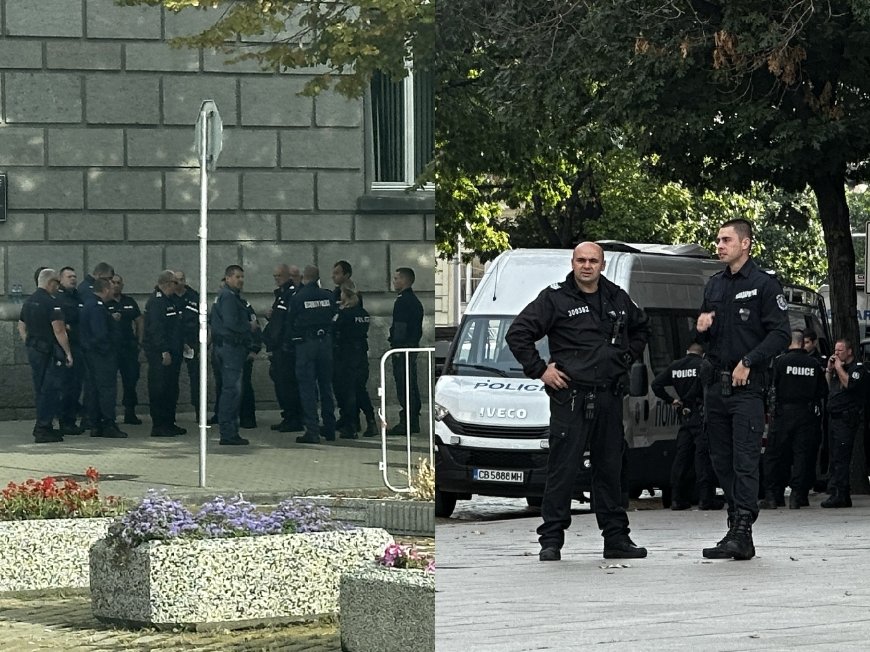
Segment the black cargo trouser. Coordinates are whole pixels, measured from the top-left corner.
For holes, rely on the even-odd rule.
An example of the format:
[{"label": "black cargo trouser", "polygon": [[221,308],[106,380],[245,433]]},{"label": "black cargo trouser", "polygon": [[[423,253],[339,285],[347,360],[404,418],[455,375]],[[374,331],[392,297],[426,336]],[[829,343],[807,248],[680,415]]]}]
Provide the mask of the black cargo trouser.
[{"label": "black cargo trouser", "polygon": [[696,442],[703,428],[703,418],[700,410],[694,410],[688,415],[683,416],[677,435],[675,452],[671,470],[671,485],[674,502],[690,503],[695,502],[696,495],[695,487],[697,483],[696,464]]},{"label": "black cargo trouser", "polygon": [[189,380],[189,388],[191,404],[198,415],[199,411],[199,395],[200,379],[199,375],[200,367],[199,349],[194,349],[195,353],[192,358],[183,358],[184,366],[186,367]]},{"label": "black cargo trouser", "polygon": [[698,491],[700,501],[708,501],[716,498],[716,488],[720,485],[713,468],[710,451],[709,439],[703,415],[701,415],[702,424],[700,429],[697,431],[695,441],[695,462],[696,484]]},{"label": "black cargo trouser", "polygon": [[[422,406],[417,373],[417,352],[409,352],[405,354],[395,354],[391,356],[394,380],[399,403],[401,407],[401,420],[406,420],[415,426],[419,424],[419,418]],[[407,356],[407,371],[406,368],[406,354]]]},{"label": "black cargo trouser", "polygon": [[729,514],[749,513],[754,521],[758,515],[759,470],[764,421],[764,403],[761,391],[753,387],[733,387],[731,396],[723,397],[718,383],[709,387],[705,397],[705,411],[712,464],[728,503]]},{"label": "black cargo trouser", "polygon": [[60,400],[59,415],[59,422],[61,426],[75,426],[80,410],[83,417],[87,414],[86,409],[82,410],[83,405],[80,401],[83,386],[86,386],[86,362],[84,352],[78,344],[70,342],[70,348],[73,358],[73,365],[69,367],[62,367],[63,375],[62,395]]},{"label": "black cargo trouser", "polygon": [[598,525],[605,540],[629,533],[628,517],[622,502],[621,475],[624,443],[622,417],[623,398],[608,391],[599,391],[596,395],[596,410],[593,420],[584,420],[584,393],[581,389],[571,401],[571,390],[560,390],[550,401],[550,428],[547,476],[541,510],[543,522],[537,530],[541,547],[561,548],[564,543],[564,531],[571,525],[571,502],[579,470],[583,462],[583,455],[588,443],[590,453],[592,488],[592,500]]},{"label": "black cargo trouser", "polygon": [[134,343],[126,343],[121,345],[118,354],[118,368],[121,378],[123,391],[122,402],[123,406],[128,410],[132,410],[138,404],[137,389],[137,385],[140,375],[140,370],[138,346]]},{"label": "black cargo trouser", "polygon": [[318,406],[318,392],[320,401],[320,418],[323,423],[324,437],[334,437],[336,421],[334,411],[334,399],[332,385],[333,374],[332,341],[330,336],[312,337],[296,343],[296,377],[299,383],[300,394],[306,435],[315,436],[319,435]]},{"label": "black cargo trouser", "polygon": [[146,355],[148,363],[149,412],[152,420],[152,426],[160,428],[175,424],[177,404],[179,393],[179,379],[181,367],[181,352],[171,354],[172,362],[167,366],[162,365],[162,353],[150,353]]},{"label": "black cargo trouser", "polygon": [[292,351],[286,351],[279,348],[272,353],[269,370],[269,374],[275,388],[276,399],[281,411],[282,421],[287,422],[302,421],[302,409],[299,392],[299,387],[296,376],[296,367],[295,345],[291,343]]},{"label": "black cargo trouser", "polygon": [[835,495],[848,496],[850,492],[850,466],[855,437],[863,423],[863,414],[860,410],[853,408],[848,411],[842,412],[829,412],[828,419],[830,442],[830,473],[829,488],[834,491]]},{"label": "black cargo trouser", "polygon": [[115,410],[117,395],[117,377],[118,371],[117,356],[114,351],[104,352],[87,350],[84,351],[87,373],[87,381],[91,387],[86,408],[88,416],[93,428],[115,422]]},{"label": "black cargo trouser", "polygon": [[340,424],[350,426],[355,430],[359,423],[358,413],[362,410],[367,420],[373,420],[374,416],[373,408],[366,386],[369,375],[369,368],[367,352],[363,350],[336,350],[334,373],[334,383],[335,396],[340,412]]},{"label": "black cargo trouser", "polygon": [[778,404],[772,423],[769,428],[763,460],[764,484],[765,494],[769,493],[780,499],[787,484],[800,496],[806,496],[813,481],[818,441],[814,434],[817,429],[817,421],[813,406],[805,402]]},{"label": "black cargo trouser", "polygon": [[54,418],[59,415],[61,403],[63,386],[67,369],[62,363],[54,359],[51,352],[43,352],[37,351],[31,346],[27,346],[26,350],[32,374],[32,379],[37,413],[36,426],[43,428],[52,429]]}]

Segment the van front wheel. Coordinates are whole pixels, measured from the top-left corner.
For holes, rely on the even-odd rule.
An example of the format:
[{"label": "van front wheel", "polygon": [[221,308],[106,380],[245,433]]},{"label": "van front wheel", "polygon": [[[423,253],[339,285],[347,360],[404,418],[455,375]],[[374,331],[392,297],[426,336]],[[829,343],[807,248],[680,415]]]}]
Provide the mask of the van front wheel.
[{"label": "van front wheel", "polygon": [[452,514],[455,508],[457,500],[457,494],[449,492],[440,491],[436,486],[435,493],[435,516],[441,518],[449,518]]}]

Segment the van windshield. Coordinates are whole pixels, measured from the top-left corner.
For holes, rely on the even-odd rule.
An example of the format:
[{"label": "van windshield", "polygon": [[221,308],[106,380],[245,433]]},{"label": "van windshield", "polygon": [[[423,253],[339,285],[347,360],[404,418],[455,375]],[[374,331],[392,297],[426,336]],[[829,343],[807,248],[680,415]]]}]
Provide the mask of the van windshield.
[{"label": "van windshield", "polygon": [[[521,367],[511,352],[505,341],[505,337],[514,317],[470,317],[464,321],[457,339],[457,344],[446,373],[457,375],[492,376],[520,378],[524,377]],[[535,344],[541,356],[546,362],[549,358],[549,351],[546,337]]]}]

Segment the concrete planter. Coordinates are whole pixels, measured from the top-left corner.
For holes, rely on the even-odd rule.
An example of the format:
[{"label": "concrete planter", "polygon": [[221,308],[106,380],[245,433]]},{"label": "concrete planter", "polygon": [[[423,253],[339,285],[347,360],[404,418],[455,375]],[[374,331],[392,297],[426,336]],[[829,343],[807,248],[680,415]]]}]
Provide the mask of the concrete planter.
[{"label": "concrete planter", "polygon": [[421,571],[388,568],[372,563],[363,565],[342,574],[340,592],[340,623],[342,652],[433,652],[435,645],[435,580],[433,574]]},{"label": "concrete planter", "polygon": [[21,592],[60,589],[86,589],[89,584],[88,551],[95,542],[106,536],[112,518],[80,518],[13,521],[0,521],[0,592]]},{"label": "concrete planter", "polygon": [[122,557],[104,541],[96,542],[90,553],[90,583],[93,613],[98,620],[128,625],[201,630],[218,627],[235,628],[270,623],[299,621],[336,613],[339,607],[339,584],[341,572],[381,553],[394,539],[383,529],[361,528],[343,531],[203,540],[181,540],[143,543]]}]

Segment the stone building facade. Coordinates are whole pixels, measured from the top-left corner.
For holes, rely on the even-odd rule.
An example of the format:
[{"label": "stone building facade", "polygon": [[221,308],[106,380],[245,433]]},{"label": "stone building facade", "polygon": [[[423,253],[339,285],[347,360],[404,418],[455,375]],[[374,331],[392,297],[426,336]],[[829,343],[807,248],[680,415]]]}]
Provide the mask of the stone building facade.
[{"label": "stone building facade", "polygon": [[[215,12],[187,11],[177,15],[157,7],[117,7],[112,0],[0,0],[0,171],[8,176],[7,220],[0,223],[0,313],[0,419],[28,413],[33,405],[23,347],[14,329],[19,307],[9,297],[15,285],[31,290],[36,266],[75,266],[80,279],[100,261],[110,262],[126,280],[127,290],[143,304],[161,269],[183,268],[191,284],[198,285],[199,172],[193,128],[202,100],[215,100],[223,122],[223,146],[216,171],[210,174],[208,277],[214,291],[226,265],[241,264],[246,270],[245,293],[260,313],[270,304],[274,263],[319,264],[326,288],[334,261],[347,259],[373,319],[370,340],[374,387],[392,309],[391,271],[400,266],[413,266],[427,315],[424,332],[431,337],[434,305],[434,191],[389,190],[374,182],[370,100],[349,100],[328,91],[315,98],[298,95],[313,71],[263,72],[253,61],[229,65],[225,54],[169,47],[167,41],[174,36],[197,33],[215,19]],[[256,366],[258,403],[275,405],[264,358]]]}]

